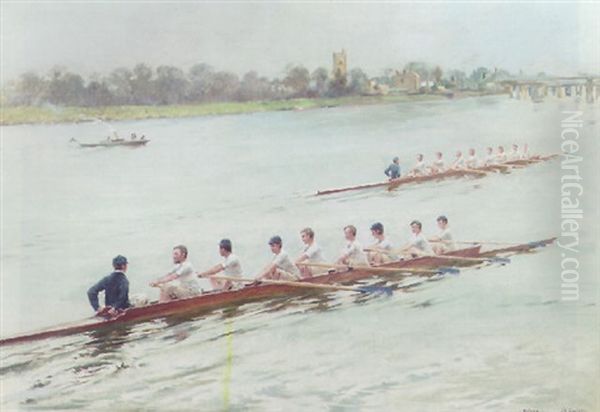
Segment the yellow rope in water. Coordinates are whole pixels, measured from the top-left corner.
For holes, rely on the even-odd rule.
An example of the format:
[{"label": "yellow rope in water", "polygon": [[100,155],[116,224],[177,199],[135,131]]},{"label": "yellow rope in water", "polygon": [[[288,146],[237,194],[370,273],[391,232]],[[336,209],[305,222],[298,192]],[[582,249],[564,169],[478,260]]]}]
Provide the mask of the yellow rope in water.
[{"label": "yellow rope in water", "polygon": [[233,350],[233,321],[230,319],[225,322],[226,328],[226,363],[224,372],[223,383],[223,394],[224,410],[229,410],[230,390],[230,385],[232,368]]}]

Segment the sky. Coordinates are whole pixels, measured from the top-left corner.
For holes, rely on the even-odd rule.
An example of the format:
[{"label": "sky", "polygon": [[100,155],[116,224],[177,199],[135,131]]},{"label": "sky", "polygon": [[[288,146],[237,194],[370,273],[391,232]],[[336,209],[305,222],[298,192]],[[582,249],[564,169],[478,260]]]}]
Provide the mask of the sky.
[{"label": "sky", "polygon": [[132,67],[141,61],[154,67],[167,64],[186,69],[197,63],[206,63],[219,70],[228,70],[240,75],[252,69],[267,77],[281,77],[287,64],[301,64],[312,70],[320,66],[331,68],[333,51],[346,49],[349,68],[360,67],[371,76],[378,76],[387,68],[401,69],[409,61],[423,61],[439,65],[444,69],[456,68],[469,72],[479,66],[504,68],[512,72],[538,73],[543,72],[559,75],[573,75],[581,72],[600,74],[600,3],[468,3],[278,2],[232,2],[226,3],[115,1],[66,2],[52,1],[15,2],[3,0],[1,4],[1,79],[3,84],[28,71],[44,74],[57,64],[85,76],[108,73],[118,67]]}]

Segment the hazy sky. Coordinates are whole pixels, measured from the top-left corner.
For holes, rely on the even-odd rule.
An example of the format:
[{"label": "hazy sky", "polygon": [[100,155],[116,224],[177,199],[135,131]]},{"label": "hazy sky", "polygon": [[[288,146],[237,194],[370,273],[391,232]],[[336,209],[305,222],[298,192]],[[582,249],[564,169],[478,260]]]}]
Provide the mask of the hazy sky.
[{"label": "hazy sky", "polygon": [[331,52],[343,48],[347,50],[350,67],[361,67],[371,76],[379,75],[385,67],[399,68],[409,61],[420,60],[439,64],[444,68],[472,69],[477,66],[500,67],[513,71],[523,70],[529,73],[546,72],[565,75],[581,72],[600,72],[600,4],[530,4],[508,3],[444,4],[313,2],[264,3],[120,2],[1,2],[2,79],[7,81],[30,69],[45,74],[53,65],[61,65],[87,76],[95,72],[104,74],[117,67],[131,67],[140,61],[153,65],[169,64],[186,68],[200,62],[241,74],[252,69],[270,77],[280,76],[288,63],[301,63],[311,70],[319,66],[331,67]]}]

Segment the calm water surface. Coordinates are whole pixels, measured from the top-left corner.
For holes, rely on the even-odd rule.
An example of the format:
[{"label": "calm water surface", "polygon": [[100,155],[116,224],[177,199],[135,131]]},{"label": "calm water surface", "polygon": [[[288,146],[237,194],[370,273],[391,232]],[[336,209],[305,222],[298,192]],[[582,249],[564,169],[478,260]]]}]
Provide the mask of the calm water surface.
[{"label": "calm water surface", "polygon": [[313,227],[329,261],[335,259],[343,245],[342,226],[355,223],[362,243],[371,243],[368,225],[382,220],[391,239],[400,246],[408,237],[410,219],[422,220],[426,234],[433,234],[436,215],[447,214],[457,239],[527,242],[560,234],[560,159],[502,175],[431,183],[390,192],[378,190],[318,198],[311,196],[316,190],[381,180],[384,167],[397,154],[405,170],[420,151],[430,160],[438,149],[450,156],[455,150],[529,142],[532,152],[559,152],[561,110],[584,110],[582,145],[586,216],[581,233],[580,299],[576,302],[561,301],[560,248],[554,246],[529,255],[514,256],[508,266],[485,266],[431,282],[408,278],[414,285],[389,297],[359,297],[345,292],[276,300],[212,312],[193,319],[159,320],[114,330],[1,348],[1,410],[287,410],[518,411],[528,408],[557,412],[563,408],[598,410],[598,298],[597,220],[598,107],[567,100],[537,104],[495,97],[462,100],[188,119],[123,122],[110,124],[124,135],[134,130],[152,139],[146,148],[79,149],[68,142],[71,137],[92,141],[106,137],[110,127],[104,123],[2,127],[2,208],[1,335],[8,335],[92,315],[84,291],[110,270],[111,257],[122,253],[130,259],[129,275],[132,292],[157,297],[147,283],[169,270],[171,247],[181,242],[189,247],[191,261],[199,271],[220,262],[216,245],[222,237],[230,237],[248,275],[258,272],[270,259],[267,238],[279,233],[292,256],[300,251],[299,229]]}]

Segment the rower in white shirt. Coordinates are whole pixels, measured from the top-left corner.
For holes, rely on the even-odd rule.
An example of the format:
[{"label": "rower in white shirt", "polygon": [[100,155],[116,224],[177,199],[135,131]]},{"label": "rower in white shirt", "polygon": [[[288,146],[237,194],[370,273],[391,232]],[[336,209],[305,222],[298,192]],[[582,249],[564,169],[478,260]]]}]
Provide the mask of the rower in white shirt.
[{"label": "rower in white shirt", "polygon": [[315,235],[313,230],[307,227],[300,232],[302,240],[305,246],[301,254],[295,262],[295,263],[299,268],[303,278],[312,277],[314,272],[310,266],[300,265],[302,263],[324,263],[325,261],[320,246],[315,242],[314,237]]},{"label": "rower in white shirt", "polygon": [[273,260],[263,271],[256,280],[265,279],[297,281],[300,277],[300,272],[290,259],[288,254],[282,248],[282,240],[280,236],[273,236],[269,241],[269,245],[273,254]]},{"label": "rower in white shirt", "polygon": [[372,225],[370,229],[372,234],[375,239],[375,243],[370,246],[368,254],[369,262],[373,265],[377,265],[389,262],[398,258],[389,252],[393,249],[391,242],[385,238],[384,231],[384,227],[382,223],[377,222]]},{"label": "rower in white shirt", "polygon": [[459,169],[464,169],[465,167],[465,162],[461,151],[457,151],[456,154],[455,159],[452,166],[452,169],[458,170]]},{"label": "rower in white shirt", "polygon": [[474,148],[470,148],[468,151],[468,156],[465,162],[466,167],[472,169],[479,167],[479,162],[477,158],[476,153]]},{"label": "rower in white shirt", "polygon": [[489,166],[493,165],[497,163],[497,160],[492,147],[487,147],[486,150],[486,154],[484,158],[484,166]]},{"label": "rower in white shirt", "polygon": [[415,176],[422,176],[427,174],[427,169],[426,165],[424,161],[424,157],[422,154],[418,154],[417,157],[417,161],[414,168],[410,171],[410,175]]},{"label": "rower in white shirt", "polygon": [[528,149],[528,145],[526,142],[523,146],[522,151],[519,158],[522,160],[529,160],[530,158],[530,157]]},{"label": "rower in white shirt", "polygon": [[498,146],[496,157],[496,161],[499,163],[503,163],[507,161],[508,159],[508,158],[503,146]]},{"label": "rower in white shirt", "polygon": [[512,161],[516,160],[520,160],[521,156],[521,155],[518,149],[518,145],[513,143],[511,152],[508,155],[508,160]]},{"label": "rower in white shirt", "polygon": [[362,245],[356,240],[357,229],[353,225],[349,225],[344,228],[344,234],[347,244],[337,262],[338,264],[342,264],[350,266],[369,266],[369,262],[366,254],[363,249]]},{"label": "rower in white shirt", "polygon": [[442,254],[456,250],[456,245],[453,239],[452,235],[448,226],[448,220],[446,216],[442,215],[437,218],[437,224],[440,231],[437,236],[431,237],[430,242],[434,243],[433,250],[436,254]]},{"label": "rower in white shirt", "polygon": [[400,251],[410,255],[414,257],[418,256],[429,255],[433,255],[433,250],[430,244],[427,240],[422,233],[422,225],[420,221],[414,219],[410,224],[412,234],[409,243],[403,247]]},{"label": "rower in white shirt", "polygon": [[228,239],[222,239],[219,244],[219,254],[224,259],[222,263],[220,263],[205,271],[196,273],[198,277],[209,277],[211,285],[214,290],[230,290],[240,285],[238,284],[234,284],[232,281],[226,280],[215,279],[211,276],[221,273],[225,276],[232,277],[242,277],[242,269],[241,264],[237,256],[232,253],[232,242]]},{"label": "rower in white shirt", "polygon": [[436,152],[435,156],[437,157],[435,159],[429,167],[431,174],[435,174],[444,172],[445,171],[445,167],[442,152]]}]

